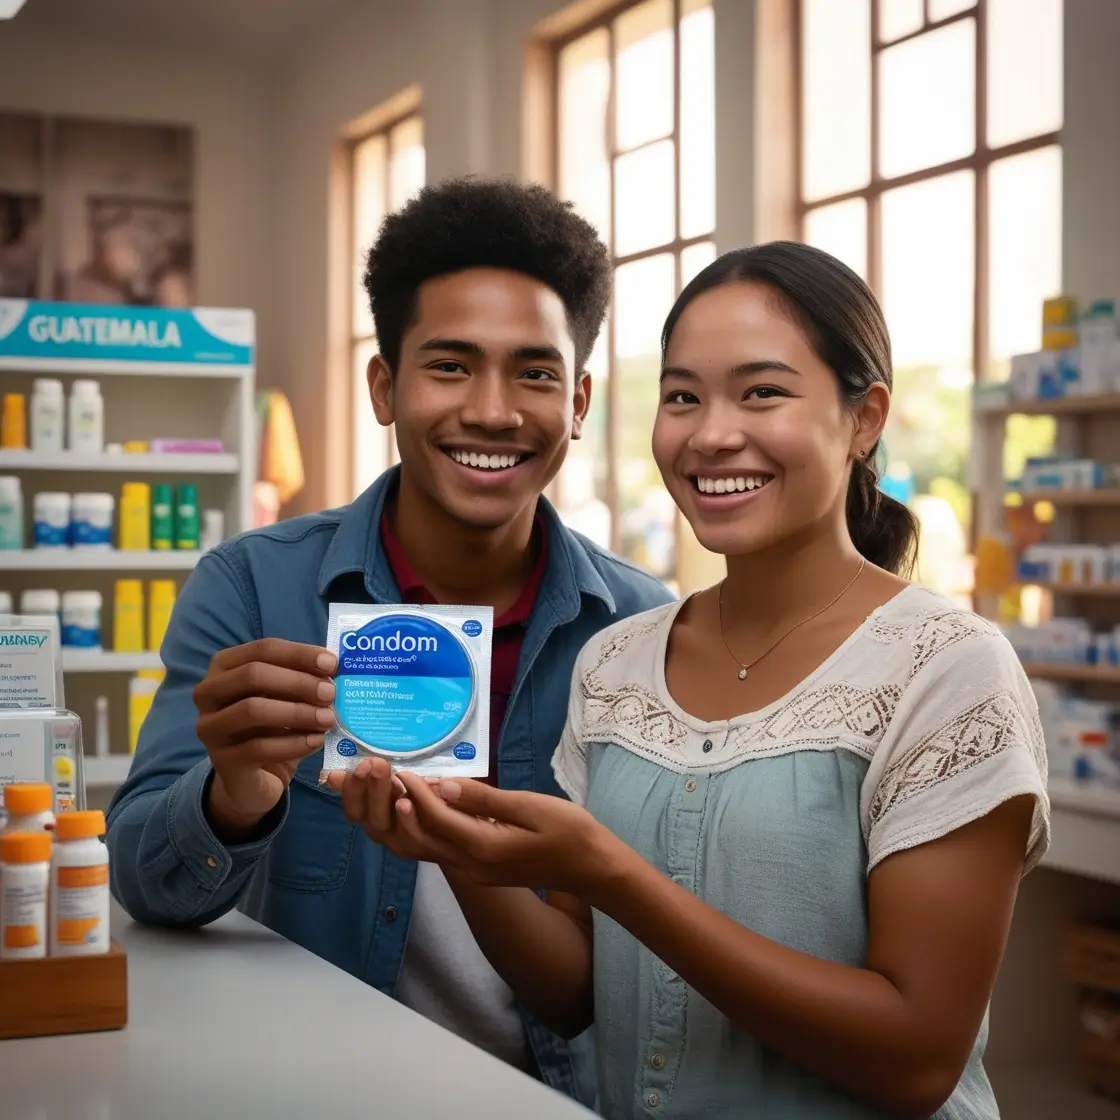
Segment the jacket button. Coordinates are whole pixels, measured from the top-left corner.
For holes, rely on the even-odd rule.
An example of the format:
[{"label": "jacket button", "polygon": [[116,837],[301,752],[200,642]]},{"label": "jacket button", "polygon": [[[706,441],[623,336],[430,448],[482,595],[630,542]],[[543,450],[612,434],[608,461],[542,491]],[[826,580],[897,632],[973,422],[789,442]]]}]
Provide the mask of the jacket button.
[{"label": "jacket button", "polygon": [[396,921],[398,914],[397,907],[390,905],[383,910],[383,917],[386,922],[391,923]]},{"label": "jacket button", "polygon": [[703,742],[702,748],[705,753],[710,752],[713,748],[713,744],[712,740],[708,739]]}]

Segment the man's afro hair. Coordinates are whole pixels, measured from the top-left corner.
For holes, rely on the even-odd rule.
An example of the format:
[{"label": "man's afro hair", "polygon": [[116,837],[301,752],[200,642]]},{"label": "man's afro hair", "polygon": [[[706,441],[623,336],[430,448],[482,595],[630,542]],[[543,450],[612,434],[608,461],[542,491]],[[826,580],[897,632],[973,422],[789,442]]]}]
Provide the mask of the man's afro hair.
[{"label": "man's afro hair", "polygon": [[511,179],[454,178],[422,189],[411,201],[385,219],[366,260],[363,282],[369,301],[381,352],[393,374],[399,366],[403,336],[417,313],[417,289],[431,278],[475,267],[506,269],[532,276],[556,292],[564,303],[575,346],[577,371],[583,369],[596,340],[610,300],[611,266],[608,253],[593,226],[543,186],[521,184]]}]

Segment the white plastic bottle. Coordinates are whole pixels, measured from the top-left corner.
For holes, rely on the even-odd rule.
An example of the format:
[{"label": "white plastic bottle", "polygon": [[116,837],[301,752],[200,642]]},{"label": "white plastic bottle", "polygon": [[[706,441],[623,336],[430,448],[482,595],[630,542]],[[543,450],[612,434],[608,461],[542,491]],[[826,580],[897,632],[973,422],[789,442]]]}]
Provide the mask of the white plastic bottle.
[{"label": "white plastic bottle", "polygon": [[0,550],[18,550],[23,548],[23,526],[24,514],[21,481],[17,476],[0,476]]},{"label": "white plastic bottle", "polygon": [[9,832],[0,837],[0,959],[37,959],[46,957],[48,945],[47,914],[52,846],[52,835],[46,832]]},{"label": "white plastic bottle", "polygon": [[110,900],[109,888],[108,851],[102,837],[105,831],[104,815],[101,810],[63,813],[58,816],[51,864],[50,913],[50,955],[55,956],[95,955],[108,952],[110,943],[109,922]]},{"label": "white plastic bottle", "polygon": [[61,597],[59,591],[52,589],[29,589],[22,592],[20,598],[20,614],[27,615],[50,615],[59,616],[61,609]]},{"label": "white plastic bottle", "polygon": [[40,452],[61,452],[64,448],[64,429],[66,405],[62,381],[50,378],[35,379],[30,410],[30,445],[32,450]]},{"label": "white plastic bottle", "polygon": [[115,499],[113,493],[77,493],[73,495],[70,525],[70,542],[74,548],[107,550],[112,548]]},{"label": "white plastic bottle", "polygon": [[69,450],[85,454],[101,454],[104,449],[104,410],[98,382],[90,380],[76,380],[72,386],[69,401]]},{"label": "white plastic bottle", "polygon": [[102,597],[100,593],[94,590],[63,591],[62,598],[61,639],[62,645],[87,649],[100,649],[102,645],[101,640],[101,621]]},{"label": "white plastic bottle", "polygon": [[35,494],[33,502],[33,523],[34,539],[36,548],[65,548],[70,546],[71,497],[70,493],[41,491]]},{"label": "white plastic bottle", "polygon": [[[0,590],[0,615],[9,614],[14,613],[13,606],[13,600],[10,592],[4,590]],[[2,827],[2,822],[0,822],[0,827]]]},{"label": "white plastic bottle", "polygon": [[3,804],[7,819],[3,834],[11,832],[28,832],[51,831],[55,828],[55,815],[53,811],[54,795],[52,787],[49,783],[25,782],[8,784],[3,791]]}]

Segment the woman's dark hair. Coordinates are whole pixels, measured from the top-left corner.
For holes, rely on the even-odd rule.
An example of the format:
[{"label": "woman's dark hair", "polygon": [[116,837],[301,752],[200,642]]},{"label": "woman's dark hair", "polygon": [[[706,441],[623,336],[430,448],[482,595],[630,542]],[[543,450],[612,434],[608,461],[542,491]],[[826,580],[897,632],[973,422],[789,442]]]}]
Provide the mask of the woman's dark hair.
[{"label": "woman's dark hair", "polygon": [[[853,406],[859,403],[876,381],[892,387],[892,362],[889,336],[879,303],[864,281],[840,261],[819,249],[797,242],[777,241],[726,252],[702,271],[684,288],[668,315],[662,333],[663,358],[674,328],[687,305],[701,293],[735,282],[754,281],[772,289],[801,328],[814,350],[835,374],[844,399]],[[879,490],[879,472],[875,460],[878,443],[853,464],[846,504],[847,525],[854,544],[868,561],[894,573],[910,576],[916,562],[919,530],[917,519],[907,507]]]}]

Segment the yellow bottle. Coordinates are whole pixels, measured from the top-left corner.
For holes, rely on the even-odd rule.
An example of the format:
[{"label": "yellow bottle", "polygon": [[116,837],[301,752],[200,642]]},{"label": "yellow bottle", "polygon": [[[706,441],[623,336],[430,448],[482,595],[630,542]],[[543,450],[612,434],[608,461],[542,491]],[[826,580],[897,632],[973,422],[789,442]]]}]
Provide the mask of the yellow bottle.
[{"label": "yellow bottle", "polygon": [[7,449],[26,449],[27,443],[26,399],[21,393],[5,393],[0,408],[0,447]]},{"label": "yellow bottle", "polygon": [[129,482],[122,485],[120,508],[120,530],[119,549],[129,551],[149,551],[151,546],[151,502],[150,487],[147,483]]},{"label": "yellow bottle", "polygon": [[142,670],[132,677],[129,683],[129,753],[135,753],[142,725],[151,707],[157,690],[165,675],[164,670]]},{"label": "yellow bottle", "polygon": [[140,579],[119,579],[115,582],[114,605],[114,650],[121,652],[141,652],[145,650],[143,584]]},{"label": "yellow bottle", "polygon": [[152,651],[159,651],[169,623],[178,588],[172,579],[151,580],[149,585],[148,648]]}]

